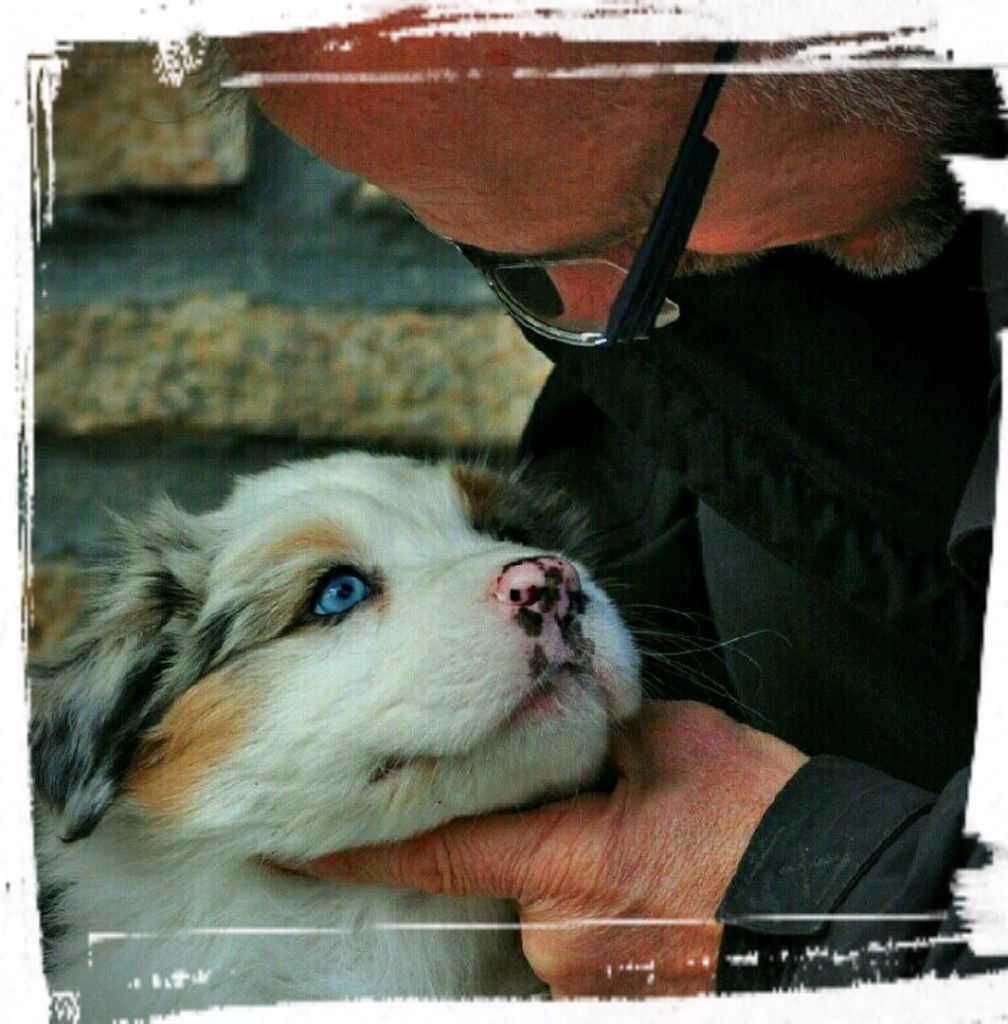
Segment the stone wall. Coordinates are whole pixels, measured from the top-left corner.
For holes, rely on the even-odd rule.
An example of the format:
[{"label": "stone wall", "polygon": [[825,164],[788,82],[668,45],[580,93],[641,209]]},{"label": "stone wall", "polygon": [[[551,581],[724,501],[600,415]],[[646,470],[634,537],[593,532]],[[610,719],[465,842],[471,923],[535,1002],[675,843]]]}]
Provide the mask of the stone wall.
[{"label": "stone wall", "polygon": [[544,380],[546,361],[534,355],[512,322],[496,310],[443,314],[404,310],[375,312],[327,307],[297,307],[253,302],[240,293],[186,296],[174,303],[136,304],[96,303],[40,315],[35,353],[36,425],[47,430],[74,434],[145,427],[181,430],[221,430],[257,435],[283,435],[489,446],[514,443],[524,423],[532,400]]},{"label": "stone wall", "polygon": [[46,641],[65,629],[79,602],[79,566],[99,546],[105,506],[129,515],[164,489],[182,505],[206,509],[225,493],[232,474],[357,443],[426,452],[486,449],[501,455],[512,449],[549,367],[499,309],[480,278],[450,245],[432,237],[383,193],[312,158],[266,122],[240,97],[210,103],[204,86],[163,86],[153,74],[153,47],[101,44],[73,49],[55,108],[56,202],[53,228],[45,230],[36,257],[34,585],[35,640]]},{"label": "stone wall", "polygon": [[147,44],[97,44],[78,45],[69,53],[54,108],[55,137],[54,144],[58,189],[62,196],[109,194],[126,190],[198,190],[241,183],[248,171],[248,119],[245,98],[237,94],[226,102],[210,94],[206,80],[192,76],[178,88],[161,82],[154,71],[155,48]]}]

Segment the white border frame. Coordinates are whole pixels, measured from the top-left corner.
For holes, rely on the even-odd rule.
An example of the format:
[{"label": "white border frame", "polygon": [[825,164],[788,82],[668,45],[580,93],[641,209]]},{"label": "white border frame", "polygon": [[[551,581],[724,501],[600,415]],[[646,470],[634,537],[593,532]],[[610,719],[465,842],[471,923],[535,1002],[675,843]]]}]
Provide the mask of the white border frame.
[{"label": "white border frame", "polygon": [[[0,504],[5,542],[0,545],[0,577],[7,582],[0,607],[0,651],[4,660],[4,708],[0,720],[6,842],[2,846],[4,928],[0,946],[0,980],[5,981],[3,1015],[20,1022],[47,1019],[47,999],[41,972],[29,814],[25,697],[21,684],[24,649],[21,594],[28,563],[17,517],[17,474],[22,470],[31,494],[31,446],[19,453],[19,431],[32,420],[33,259],[32,206],[43,219],[52,197],[40,192],[34,161],[52,151],[42,143],[52,124],[45,111],[59,77],[58,43],[64,41],[149,39],[159,45],[166,77],[185,72],[188,53],[179,42],[198,32],[211,36],[354,22],[413,5],[393,0],[333,0],[327,4],[284,0],[281,10],[222,0],[171,0],[155,8],[124,0],[77,6],[49,1],[17,13],[32,20],[2,34],[5,128],[2,221],[7,230],[0,256],[0,289],[14,350],[2,363],[2,386],[13,399],[2,405],[3,431],[10,441],[0,449]],[[434,20],[426,31],[493,31],[556,32],[571,38],[769,39],[873,30],[886,35],[913,26],[912,40],[941,53],[954,52],[954,65],[1008,67],[1008,16],[999,0],[789,3],[785,0],[687,0],[677,6],[663,0],[646,8],[604,0],[553,3],[557,16],[545,21],[536,16],[537,0],[497,0],[476,5],[466,0],[445,0],[425,7]],[[1004,785],[1008,712],[1008,533],[997,529],[988,604],[979,722],[967,824],[997,851],[994,866],[962,877],[957,887],[976,930],[971,941],[978,952],[1008,951],[1008,788]],[[862,1017],[927,1021],[1008,1019],[1008,975],[945,981],[931,979],[839,991],[671,1001],[684,1020],[834,1021]],[[1008,164],[957,157],[952,166],[964,182],[967,205],[995,208],[1008,216]],[[341,1003],[297,1006],[299,1021],[329,1021],[336,1006],[343,1020],[423,1019],[432,1009],[424,1003]],[[628,1012],[618,1004],[530,1004],[484,1003],[478,1013],[501,1021],[549,1013],[573,1022]],[[200,1015],[219,1021],[289,1020],[292,1009],[281,1007],[237,1008]],[[669,1000],[656,1000],[633,1007],[640,1020],[665,1018]],[[436,1012],[446,1022],[473,1015],[473,1004],[439,1004]],[[999,474],[998,507],[1008,512],[1008,474]],[[853,50],[834,47],[829,67],[842,66]],[[33,57],[34,91],[29,98],[29,58]],[[1008,459],[1008,431],[1002,429],[1002,451]],[[1002,96],[1008,84],[1001,73]]]}]

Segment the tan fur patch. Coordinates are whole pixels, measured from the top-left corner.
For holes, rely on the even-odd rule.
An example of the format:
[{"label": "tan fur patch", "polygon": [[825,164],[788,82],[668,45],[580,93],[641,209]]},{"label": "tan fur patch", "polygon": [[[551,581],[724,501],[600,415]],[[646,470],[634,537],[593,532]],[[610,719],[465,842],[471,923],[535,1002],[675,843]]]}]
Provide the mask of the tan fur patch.
[{"label": "tan fur patch", "polygon": [[562,552],[586,561],[587,552],[582,547],[587,531],[584,515],[567,494],[541,481],[519,480],[490,471],[455,465],[451,470],[453,480],[468,510],[470,523],[475,530],[501,541],[544,552]]},{"label": "tan fur patch", "polygon": [[325,521],[317,521],[306,524],[298,530],[287,534],[255,554],[253,560],[257,571],[309,554],[318,554],[336,560],[343,558],[351,559],[355,546],[338,527]]},{"label": "tan fur patch", "polygon": [[500,477],[490,472],[460,465],[455,465],[450,469],[453,479],[468,507],[473,520],[477,520],[494,514],[501,499],[502,481]]},{"label": "tan fur patch", "polygon": [[207,774],[238,746],[246,730],[251,710],[246,689],[237,686],[226,670],[222,669],[208,675],[183,694],[145,740],[138,756],[125,781],[124,789],[152,814],[167,817],[175,816],[183,811],[192,792]]}]

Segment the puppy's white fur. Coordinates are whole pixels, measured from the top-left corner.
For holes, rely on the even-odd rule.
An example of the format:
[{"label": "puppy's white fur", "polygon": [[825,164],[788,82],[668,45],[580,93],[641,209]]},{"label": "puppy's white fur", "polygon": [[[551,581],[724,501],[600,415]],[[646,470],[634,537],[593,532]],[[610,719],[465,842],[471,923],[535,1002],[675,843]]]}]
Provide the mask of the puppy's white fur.
[{"label": "puppy's white fur", "polygon": [[[115,1011],[137,1013],[213,1005],[362,996],[459,996],[529,994],[541,987],[523,960],[515,929],[398,930],[384,925],[455,922],[514,924],[514,907],[500,900],[444,898],[376,887],[338,886],[279,872],[263,864],[263,857],[293,860],[416,834],[454,818],[571,793],[592,779],[604,762],[612,724],[633,714],[639,704],[638,657],[613,605],[576,561],[587,606],[578,618],[586,660],[559,673],[550,709],[512,721],[514,709],[535,685],[543,654],[492,589],[502,565],[559,548],[531,541],[559,515],[556,500],[539,507],[521,485],[444,465],[353,453],[279,468],[241,481],[223,508],[197,518],[165,505],[140,527],[123,527],[122,553],[67,655],[38,676],[32,751],[41,790],[37,842],[41,881],[55,890],[57,932],[50,950],[52,988],[80,990],[87,1020]],[[351,566],[374,584],[374,594],[339,621],[315,621],[309,609],[312,584],[329,568]],[[493,521],[524,517],[522,544],[504,539]],[[180,969],[191,976],[182,988],[164,986]],[[90,942],[89,932],[133,935]]]}]

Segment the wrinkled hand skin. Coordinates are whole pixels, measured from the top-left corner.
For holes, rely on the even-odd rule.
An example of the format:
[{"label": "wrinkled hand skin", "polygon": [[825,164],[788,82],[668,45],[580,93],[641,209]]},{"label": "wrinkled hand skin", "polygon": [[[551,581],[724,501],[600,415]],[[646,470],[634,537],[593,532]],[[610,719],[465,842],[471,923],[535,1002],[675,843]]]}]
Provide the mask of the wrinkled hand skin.
[{"label": "wrinkled hand skin", "polygon": [[[738,724],[717,710],[692,702],[651,701],[615,736],[612,757],[618,780],[612,793],[589,793],[529,811],[464,819],[401,843],[337,853],[297,867],[298,871],[331,880],[398,884],[430,893],[497,896],[517,901],[525,956],[555,998],[699,994],[712,991],[722,929],[713,917],[760,819],[780,789],[807,759],[800,752],[773,737]],[[676,919],[676,924],[611,924],[608,920]]]}]

